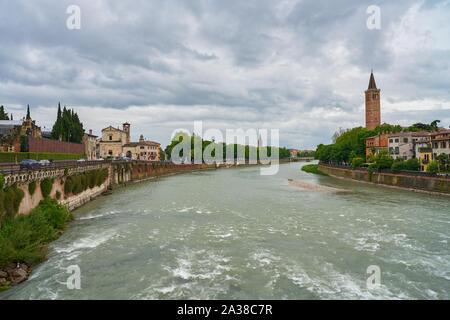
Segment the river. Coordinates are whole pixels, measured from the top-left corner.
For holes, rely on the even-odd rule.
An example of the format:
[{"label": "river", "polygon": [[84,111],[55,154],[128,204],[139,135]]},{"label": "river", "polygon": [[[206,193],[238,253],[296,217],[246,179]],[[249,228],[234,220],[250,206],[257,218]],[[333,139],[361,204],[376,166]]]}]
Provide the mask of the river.
[{"label": "river", "polygon": [[[29,280],[10,290],[0,293],[0,299],[450,299],[450,252],[448,243],[450,235],[450,199],[309,174],[301,171],[302,163],[281,164],[279,174],[272,176],[261,176],[257,166],[201,171],[165,177],[128,186],[91,202],[74,212],[76,219],[70,223],[62,236],[51,244],[50,259],[35,267]],[[310,191],[290,186],[288,179],[345,189],[351,192]],[[79,266],[81,274],[81,289],[69,289],[66,284],[69,274],[66,269],[73,265]],[[380,271],[380,287],[367,287],[368,266],[377,266]]]}]

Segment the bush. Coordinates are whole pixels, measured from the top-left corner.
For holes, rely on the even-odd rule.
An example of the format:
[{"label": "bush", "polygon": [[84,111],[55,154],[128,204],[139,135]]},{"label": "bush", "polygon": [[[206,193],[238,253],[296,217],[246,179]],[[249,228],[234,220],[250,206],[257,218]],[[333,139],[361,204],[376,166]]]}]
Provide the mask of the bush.
[{"label": "bush", "polygon": [[44,198],[50,197],[48,196],[50,195],[52,188],[53,184],[53,180],[49,178],[45,178],[41,183],[40,185],[41,187],[41,191]]},{"label": "bush", "polygon": [[433,174],[437,174],[439,170],[439,165],[437,161],[431,161],[428,165],[426,170],[427,172],[428,173]]},{"label": "bush", "polygon": [[24,152],[0,152],[0,163],[9,163],[17,161],[19,162],[25,159],[44,160],[42,159],[67,160],[71,160],[76,159],[85,158],[85,155],[81,154],[70,154],[50,153],[46,153]]},{"label": "bush", "polygon": [[406,165],[405,160],[404,162],[402,158],[401,160],[397,161],[398,160],[394,161],[394,162],[391,167],[391,171],[394,173],[399,173],[401,170],[405,170],[406,169]]},{"label": "bush", "polygon": [[359,157],[356,157],[352,159],[351,166],[353,168],[360,167],[363,163],[364,165],[364,159]]},{"label": "bush", "polygon": [[11,263],[26,262],[30,264],[34,264],[41,261],[45,258],[47,251],[43,246],[57,237],[67,221],[71,220],[73,217],[64,206],[59,205],[55,199],[46,198],[40,202],[39,206],[32,210],[29,215],[20,215],[15,218],[8,218],[4,219],[2,227],[0,230],[0,268]]},{"label": "bush", "polygon": [[375,158],[375,162],[377,166],[378,169],[386,169],[391,168],[392,165],[394,161],[394,159],[390,157],[387,150],[380,150],[378,154],[377,154]]},{"label": "bush", "polygon": [[3,190],[4,186],[4,177],[2,173],[0,173],[0,191]]},{"label": "bush", "polygon": [[61,197],[61,193],[58,191],[56,191],[56,198],[58,201]]},{"label": "bush", "polygon": [[24,196],[24,192],[22,189],[18,188],[17,183],[14,183],[14,184],[4,189],[4,192],[2,192],[2,197],[3,209],[7,211],[6,212],[7,216],[12,217],[16,214],[20,206],[20,204]]},{"label": "bush", "polygon": [[36,189],[37,184],[36,181],[33,181],[29,183],[28,188],[30,195],[33,195]]},{"label": "bush", "polygon": [[301,170],[306,172],[309,173],[317,174],[327,176],[327,174],[323,172],[318,169],[318,165],[316,164],[311,164],[309,165],[304,165],[301,169]]},{"label": "bush", "polygon": [[68,177],[65,181],[64,186],[64,193],[66,194],[70,194],[72,192],[73,184],[72,177]]},{"label": "bush", "polygon": [[406,169],[408,170],[415,171],[419,171],[420,167],[420,163],[418,159],[416,158],[410,158],[412,159],[408,159],[405,164],[406,164]]}]

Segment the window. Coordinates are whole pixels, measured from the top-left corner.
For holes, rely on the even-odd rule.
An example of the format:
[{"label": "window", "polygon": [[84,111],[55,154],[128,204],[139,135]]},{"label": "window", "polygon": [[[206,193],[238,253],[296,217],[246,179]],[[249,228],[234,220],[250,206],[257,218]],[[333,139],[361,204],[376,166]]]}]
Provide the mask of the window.
[{"label": "window", "polygon": [[446,148],[446,142],[441,142],[441,148]]},{"label": "window", "polygon": [[376,100],[378,99],[378,94],[373,94],[373,99]]},{"label": "window", "polygon": [[408,138],[404,138],[403,141],[404,143],[408,143]]},{"label": "window", "polygon": [[395,154],[399,154],[399,147],[395,147]]},{"label": "window", "polygon": [[112,156],[113,152],[114,151],[110,150],[109,149],[108,154]]},{"label": "window", "polygon": [[109,137],[110,142],[111,141],[113,137],[112,136],[111,134]]},{"label": "window", "polygon": [[392,154],[394,153],[394,148],[393,147],[389,147],[389,153]]},{"label": "window", "polygon": [[140,149],[143,150],[144,148],[144,146],[141,146]]},{"label": "window", "polygon": [[407,160],[407,156],[403,156],[403,159],[406,160]]},{"label": "window", "polygon": [[395,142],[398,143],[399,141],[399,139],[395,139]]},{"label": "window", "polygon": [[389,139],[389,143],[393,143],[393,139]]}]

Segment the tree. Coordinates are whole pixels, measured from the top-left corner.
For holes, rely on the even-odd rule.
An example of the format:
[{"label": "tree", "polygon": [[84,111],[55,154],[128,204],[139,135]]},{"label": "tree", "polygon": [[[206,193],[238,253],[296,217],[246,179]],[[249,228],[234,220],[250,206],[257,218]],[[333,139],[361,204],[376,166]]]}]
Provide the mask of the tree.
[{"label": "tree", "polygon": [[406,170],[417,171],[419,171],[420,167],[420,163],[418,159],[416,158],[410,158],[405,162],[406,168]]},{"label": "tree", "polygon": [[428,165],[426,171],[428,172],[426,173],[434,174],[438,173],[439,169],[439,165],[437,161],[431,161]]},{"label": "tree", "polygon": [[64,107],[61,112],[60,102],[58,105],[57,118],[52,128],[51,137],[57,141],[61,136],[62,141],[72,142],[77,143],[81,143],[84,134],[84,130],[83,125],[80,121],[78,116],[73,109],[71,110]]},{"label": "tree", "polygon": [[364,159],[359,157],[356,157],[352,159],[351,163],[351,167],[353,168],[360,167],[363,163],[364,165]]},{"label": "tree", "polygon": [[376,165],[378,169],[384,169],[391,168],[393,164],[394,160],[394,159],[390,157],[387,150],[380,150],[378,154],[376,155],[375,160]]},{"label": "tree", "polygon": [[5,112],[4,107],[2,104],[0,107],[0,120],[10,120],[7,113]]},{"label": "tree", "polygon": [[391,167],[391,171],[395,173],[397,173],[401,171],[406,169],[406,165],[405,161],[401,158],[397,158],[393,163]]}]

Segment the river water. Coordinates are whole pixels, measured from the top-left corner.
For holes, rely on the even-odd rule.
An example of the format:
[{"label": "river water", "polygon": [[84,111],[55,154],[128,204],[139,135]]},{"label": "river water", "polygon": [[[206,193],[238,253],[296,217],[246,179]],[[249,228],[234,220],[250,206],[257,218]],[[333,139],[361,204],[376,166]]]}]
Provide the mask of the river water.
[{"label": "river water", "polygon": [[[260,176],[258,166],[202,171],[160,178],[140,183],[115,191],[113,195],[100,198],[75,211],[76,220],[70,223],[65,233],[51,245],[52,251],[50,259],[35,268],[29,280],[14,288],[0,294],[0,299],[384,299],[450,299],[450,199],[313,175],[301,171],[301,163],[281,164],[279,174],[272,176]],[[288,179],[346,189],[351,192],[311,191],[289,186]],[[81,289],[69,290],[66,284],[69,275],[67,267],[78,265],[81,272]],[[380,287],[367,287],[368,266],[377,266],[380,270]]]}]

